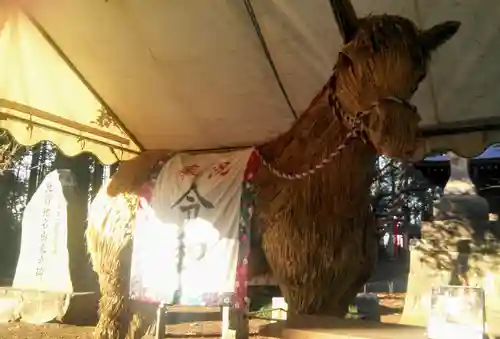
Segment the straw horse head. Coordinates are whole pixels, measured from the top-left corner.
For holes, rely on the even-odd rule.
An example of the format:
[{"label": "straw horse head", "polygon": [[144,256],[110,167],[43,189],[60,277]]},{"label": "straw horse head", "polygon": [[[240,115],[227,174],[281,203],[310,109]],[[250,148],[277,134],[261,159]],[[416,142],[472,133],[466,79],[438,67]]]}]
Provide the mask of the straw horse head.
[{"label": "straw horse head", "polygon": [[344,44],[334,71],[335,83],[334,95],[344,114],[344,122],[359,120],[360,134],[375,147],[377,153],[402,160],[410,160],[421,147],[418,124],[421,118],[409,101],[426,75],[431,53],[453,36],[460,26],[459,22],[450,21],[439,24],[427,30],[420,30],[408,19],[392,15],[376,15],[358,19],[350,1],[346,0],[332,0],[332,6]]}]

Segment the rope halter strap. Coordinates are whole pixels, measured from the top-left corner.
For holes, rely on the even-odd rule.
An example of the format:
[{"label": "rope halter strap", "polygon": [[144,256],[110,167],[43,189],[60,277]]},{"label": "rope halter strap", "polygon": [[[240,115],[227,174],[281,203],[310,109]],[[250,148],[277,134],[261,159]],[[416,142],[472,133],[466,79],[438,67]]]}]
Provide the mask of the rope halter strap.
[{"label": "rope halter strap", "polygon": [[260,158],[264,166],[277,177],[290,181],[303,179],[314,174],[319,170],[323,169],[329,163],[348,146],[349,142],[354,139],[359,138],[366,143],[369,141],[364,137],[366,130],[362,118],[367,115],[372,113],[374,109],[378,107],[382,101],[391,101],[405,106],[416,112],[417,108],[406,100],[391,96],[386,97],[374,103],[367,109],[359,112],[353,117],[347,117],[340,114],[342,110],[338,101],[335,96],[331,86],[332,80],[330,79],[323,89],[322,94],[326,90],[328,90],[328,102],[334,116],[344,124],[349,130],[349,131],[339,146],[327,155],[318,163],[305,171],[297,173],[287,173],[275,167],[262,156],[258,149],[256,149],[256,153]]}]

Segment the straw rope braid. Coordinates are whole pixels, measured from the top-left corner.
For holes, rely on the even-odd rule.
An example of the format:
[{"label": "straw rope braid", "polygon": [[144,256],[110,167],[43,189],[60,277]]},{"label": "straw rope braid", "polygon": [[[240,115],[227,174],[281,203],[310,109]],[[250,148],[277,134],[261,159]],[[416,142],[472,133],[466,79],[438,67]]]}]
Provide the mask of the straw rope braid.
[{"label": "straw rope braid", "polygon": [[[313,167],[300,173],[291,174],[280,170],[275,167],[269,162],[268,162],[256,147],[255,152],[260,158],[262,163],[271,173],[280,178],[291,181],[296,180],[301,180],[314,174],[319,170],[323,169],[329,163],[348,146],[349,142],[360,135],[362,131],[361,116],[367,112],[359,112],[353,120],[349,122],[351,125],[351,129],[345,137],[339,146],[325,157],[317,164]],[[336,75],[335,68],[333,74],[317,96],[312,101],[309,107],[306,111],[306,113],[318,102],[323,94],[328,90],[328,102],[334,116],[336,116],[338,120],[342,121],[344,120],[340,114],[340,105],[334,94]]]},{"label": "straw rope braid", "polygon": [[[361,118],[369,113],[381,103],[379,101],[373,104],[369,109],[359,112],[352,118],[342,117],[339,113],[340,105],[334,96],[331,85],[333,77],[332,77],[322,90],[320,96],[325,90],[329,89],[329,103],[333,113],[339,120],[344,121],[345,125],[349,125],[351,130],[346,136],[341,144],[333,151],[325,157],[317,164],[313,167],[305,171],[299,173],[291,174],[278,169],[265,159],[258,149],[254,150],[261,160],[263,165],[273,174],[279,178],[292,181],[295,180],[300,180],[315,174],[317,171],[322,169],[347,147],[350,141],[361,136],[363,142],[368,142],[362,137],[363,131],[363,126]],[[416,110],[416,107],[405,101],[395,97],[390,96],[383,99],[391,101],[408,106],[412,109]],[[312,105],[314,105],[316,99],[314,99]]]},{"label": "straw rope braid", "polygon": [[339,154],[346,148],[351,140],[359,136],[360,130],[351,130],[346,136],[343,141],[335,150],[330,153],[325,157],[320,162],[310,169],[300,173],[290,174],[282,171],[276,168],[265,159],[260,152],[256,148],[256,153],[261,160],[263,165],[272,173],[276,176],[283,179],[290,180],[298,180],[303,179],[314,174],[319,170],[323,168],[328,164]]}]

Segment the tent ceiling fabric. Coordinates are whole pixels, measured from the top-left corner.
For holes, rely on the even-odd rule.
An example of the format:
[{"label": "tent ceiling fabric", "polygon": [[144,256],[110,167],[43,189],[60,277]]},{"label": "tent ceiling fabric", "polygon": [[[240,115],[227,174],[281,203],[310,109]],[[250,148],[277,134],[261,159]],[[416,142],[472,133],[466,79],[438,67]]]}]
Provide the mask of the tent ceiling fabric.
[{"label": "tent ceiling fabric", "polygon": [[[243,1],[175,0],[24,0],[24,9],[45,31],[115,114],[140,145],[127,138],[127,152],[148,149],[192,150],[254,145],[267,141],[289,129],[295,119],[269,64]],[[423,128],[430,130],[459,126],[480,129],[493,122],[500,126],[499,98],[500,86],[500,45],[496,43],[500,38],[500,1],[432,0],[352,0],[358,14],[381,13],[399,14],[412,19],[423,29],[445,20],[459,20],[462,25],[457,35],[434,55],[429,77],[421,86],[413,101],[418,106]],[[302,112],[329,77],[342,43],[328,0],[251,0],[254,10],[285,90],[295,111]],[[60,57],[58,65],[46,39],[34,31],[32,22],[17,20],[15,33],[6,24],[1,34],[0,65],[6,69],[0,74],[0,84],[6,84],[14,78],[27,94],[23,97],[9,86],[2,94],[6,100],[18,102],[89,126],[102,105],[76,79]],[[500,141],[500,131],[473,131],[466,134],[434,135],[428,139],[427,149],[454,149],[457,153],[469,156],[479,153],[491,142]],[[107,140],[105,145],[89,142],[85,147],[95,153],[110,152]],[[11,65],[15,53],[24,53],[15,69]],[[102,131],[124,136],[124,132],[116,127],[111,131],[101,126]],[[42,138],[56,140],[53,129]],[[13,133],[22,140],[23,132],[19,126]],[[0,128],[6,124],[0,120]]]},{"label": "tent ceiling fabric", "polygon": [[105,163],[112,163],[118,160],[130,158],[140,150],[123,131],[112,123],[106,110],[61,58],[35,27],[30,23],[25,15],[16,10],[8,9],[1,12],[0,23],[2,30],[0,36],[0,128],[6,128],[17,141],[25,145],[31,145],[43,140],[51,140],[66,154],[71,156],[86,151],[94,153]]}]

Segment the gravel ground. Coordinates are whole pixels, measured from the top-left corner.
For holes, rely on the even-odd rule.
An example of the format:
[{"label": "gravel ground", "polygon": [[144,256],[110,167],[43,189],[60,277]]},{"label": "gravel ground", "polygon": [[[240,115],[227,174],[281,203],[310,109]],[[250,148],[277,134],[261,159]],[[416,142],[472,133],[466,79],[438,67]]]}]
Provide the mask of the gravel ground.
[{"label": "gravel ground", "polygon": [[[93,327],[83,327],[54,324],[34,325],[18,323],[0,324],[0,339],[93,339]],[[177,324],[168,327],[169,337],[182,338],[213,338],[220,337],[220,321],[204,321],[202,322]],[[395,323],[399,322],[400,317],[404,303],[404,293],[397,293],[391,294],[379,293],[381,308],[382,322]],[[260,320],[252,320],[250,324],[251,337],[257,339],[268,339],[257,335],[258,329],[267,322]]]}]

